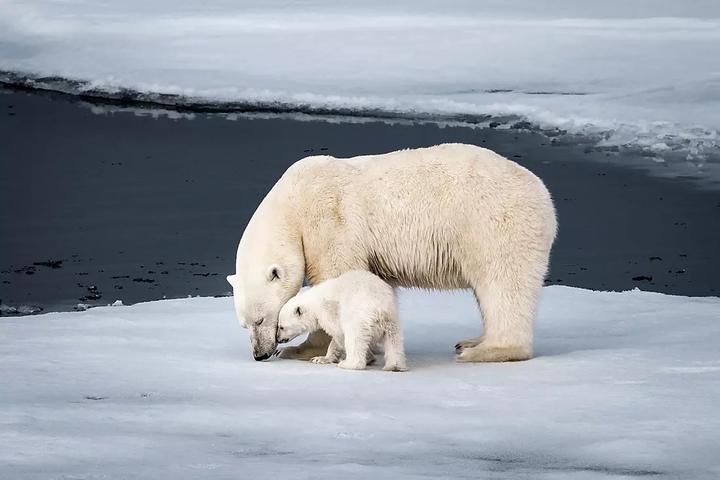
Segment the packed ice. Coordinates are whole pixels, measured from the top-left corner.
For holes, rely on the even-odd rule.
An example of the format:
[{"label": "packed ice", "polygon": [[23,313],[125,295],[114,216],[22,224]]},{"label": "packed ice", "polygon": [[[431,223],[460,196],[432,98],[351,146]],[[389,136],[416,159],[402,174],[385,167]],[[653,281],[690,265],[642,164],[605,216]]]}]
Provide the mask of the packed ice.
[{"label": "packed ice", "polygon": [[481,333],[477,309],[471,294],[400,291],[400,317],[404,325],[410,372],[383,372],[378,365],[361,372],[277,358],[262,363],[252,360],[246,331],[236,323],[231,298],[192,298],[25,317],[0,318],[0,476],[17,480],[47,478],[151,478],[156,479],[231,478],[469,478],[586,479],[650,477],[654,478],[713,479],[720,475],[717,447],[720,442],[720,353],[720,298],[689,298],[637,291],[610,293],[555,286],[545,288],[537,324],[536,355],[531,361],[499,364],[457,364],[451,349],[455,342]]}]

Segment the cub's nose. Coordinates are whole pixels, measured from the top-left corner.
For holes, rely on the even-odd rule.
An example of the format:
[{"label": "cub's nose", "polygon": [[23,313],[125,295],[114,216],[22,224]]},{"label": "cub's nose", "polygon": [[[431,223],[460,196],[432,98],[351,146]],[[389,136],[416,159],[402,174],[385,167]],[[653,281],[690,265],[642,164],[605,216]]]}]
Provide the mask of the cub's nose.
[{"label": "cub's nose", "polygon": [[254,359],[257,361],[263,361],[269,358],[270,358],[271,354],[269,353],[265,353],[267,354],[258,355],[254,355]]}]

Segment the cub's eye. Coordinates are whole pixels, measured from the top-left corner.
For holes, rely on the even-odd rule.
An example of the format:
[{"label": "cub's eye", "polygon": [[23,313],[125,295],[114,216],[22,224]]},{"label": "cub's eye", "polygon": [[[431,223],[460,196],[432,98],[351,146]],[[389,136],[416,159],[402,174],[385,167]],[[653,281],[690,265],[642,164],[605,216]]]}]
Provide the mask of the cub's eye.
[{"label": "cub's eye", "polygon": [[281,331],[285,329],[285,327],[283,326],[279,326],[279,330],[281,330]]},{"label": "cub's eye", "polygon": [[261,319],[256,320],[255,324],[256,326],[260,326],[264,321],[264,316],[263,318],[259,318]]},{"label": "cub's eye", "polygon": [[279,279],[279,275],[278,270],[277,268],[273,268],[271,271],[271,281],[273,281]]},{"label": "cub's eye", "polygon": [[301,316],[301,308],[299,307],[298,306],[295,310],[296,317],[297,316]]}]

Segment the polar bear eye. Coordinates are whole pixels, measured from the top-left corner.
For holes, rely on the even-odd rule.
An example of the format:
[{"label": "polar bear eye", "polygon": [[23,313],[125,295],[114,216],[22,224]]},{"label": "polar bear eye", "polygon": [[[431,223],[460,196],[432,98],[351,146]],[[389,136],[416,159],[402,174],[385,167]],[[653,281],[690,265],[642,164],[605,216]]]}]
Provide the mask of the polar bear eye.
[{"label": "polar bear eye", "polygon": [[271,271],[271,277],[270,279],[271,281],[279,279],[279,275],[278,270],[277,268],[273,268]]},{"label": "polar bear eye", "polygon": [[296,317],[297,316],[301,316],[301,308],[298,306],[295,310]]}]

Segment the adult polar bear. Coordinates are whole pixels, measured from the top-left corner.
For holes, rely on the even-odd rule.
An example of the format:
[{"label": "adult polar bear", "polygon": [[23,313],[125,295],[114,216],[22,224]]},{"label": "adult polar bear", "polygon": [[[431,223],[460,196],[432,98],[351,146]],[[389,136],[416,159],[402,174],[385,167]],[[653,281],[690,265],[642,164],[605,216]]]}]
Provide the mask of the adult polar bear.
[{"label": "adult polar bear", "polygon": [[[489,150],[472,145],[446,144],[432,147],[344,159],[322,156],[306,157],[292,165],[264,198],[244,231],[237,251],[236,274],[227,277],[234,290],[235,308],[240,324],[249,329],[254,359],[265,360],[277,350],[276,331],[279,309],[300,290],[305,277],[311,286],[351,270],[367,269],[395,286],[435,289],[473,289],[485,324],[483,336],[456,344],[458,361],[493,362],[529,359],[532,355],[533,325],[537,304],[556,231],[556,217],[551,197],[542,181],[525,168]],[[282,357],[305,359],[325,354],[330,338],[316,331],[301,346],[284,349]]]}]

